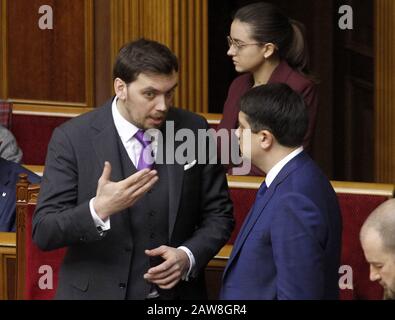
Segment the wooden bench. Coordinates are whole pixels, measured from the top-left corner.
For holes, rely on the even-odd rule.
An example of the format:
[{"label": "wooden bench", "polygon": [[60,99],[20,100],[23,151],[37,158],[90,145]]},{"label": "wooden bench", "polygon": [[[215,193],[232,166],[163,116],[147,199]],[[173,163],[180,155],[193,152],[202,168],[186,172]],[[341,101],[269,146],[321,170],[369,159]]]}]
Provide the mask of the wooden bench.
[{"label": "wooden bench", "polygon": [[[369,281],[369,267],[364,258],[359,241],[359,230],[366,217],[381,203],[394,196],[394,185],[345,182],[334,182],[332,184],[338,196],[343,218],[343,240],[342,265],[352,266],[353,282],[348,288],[341,289],[341,299],[381,299],[382,291],[378,284]],[[37,290],[27,289],[26,280],[30,281],[29,286],[40,277],[36,266],[28,266],[32,252],[26,252],[27,247],[39,249],[31,245],[31,218],[34,211],[39,190],[39,185],[30,185],[23,179],[18,183],[17,200],[17,240],[13,234],[0,236],[0,249],[6,247],[8,278],[7,289],[2,288],[3,298],[13,298],[12,287],[12,261],[15,250],[15,238],[17,245],[18,267],[17,294],[19,299],[33,298],[37,299]],[[221,276],[232,249],[233,242],[245,216],[254,201],[256,192],[263,180],[263,177],[240,177],[228,176],[228,182],[235,209],[236,227],[229,242],[207,266],[206,275],[209,292],[209,297],[213,299],[217,298],[221,282]],[[54,285],[52,291],[38,291],[38,293],[45,293],[46,298],[52,297],[56,288],[57,272],[60,262],[61,253],[52,252],[60,261],[48,263],[53,267]],[[42,172],[43,167],[28,167],[38,173]],[[26,277],[27,273],[34,274],[36,280]],[[4,272],[4,258],[1,264]],[[5,289],[8,293],[4,296]]]}]

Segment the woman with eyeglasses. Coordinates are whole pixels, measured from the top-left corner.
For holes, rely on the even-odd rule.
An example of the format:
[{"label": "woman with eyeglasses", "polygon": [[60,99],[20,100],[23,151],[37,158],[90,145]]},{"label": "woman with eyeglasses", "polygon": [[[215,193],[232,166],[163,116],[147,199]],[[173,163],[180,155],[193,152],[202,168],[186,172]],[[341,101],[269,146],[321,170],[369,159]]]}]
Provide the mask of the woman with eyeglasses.
[{"label": "woman with eyeglasses", "polygon": [[[238,124],[239,102],[244,93],[253,87],[270,83],[285,83],[303,96],[309,115],[309,128],[304,140],[304,146],[308,151],[315,126],[317,110],[316,86],[309,75],[308,64],[309,58],[303,32],[303,25],[285,16],[280,9],[269,3],[260,2],[248,5],[239,9],[235,15],[231,27],[230,34],[227,38],[229,46],[228,55],[232,58],[236,71],[243,74],[237,77],[232,83],[229,90],[227,99],[224,106],[223,117],[218,129],[224,128],[229,130],[237,128]],[[249,175],[264,175],[259,169],[253,167]]]}]

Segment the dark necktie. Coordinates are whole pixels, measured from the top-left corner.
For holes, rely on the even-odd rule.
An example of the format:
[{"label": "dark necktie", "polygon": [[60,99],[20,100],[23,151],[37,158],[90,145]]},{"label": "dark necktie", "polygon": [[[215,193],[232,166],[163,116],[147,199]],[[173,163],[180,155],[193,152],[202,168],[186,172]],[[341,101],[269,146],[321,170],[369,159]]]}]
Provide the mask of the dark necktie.
[{"label": "dark necktie", "polygon": [[263,182],[259,189],[258,190],[256,198],[263,197],[268,188],[266,184],[266,182]]}]

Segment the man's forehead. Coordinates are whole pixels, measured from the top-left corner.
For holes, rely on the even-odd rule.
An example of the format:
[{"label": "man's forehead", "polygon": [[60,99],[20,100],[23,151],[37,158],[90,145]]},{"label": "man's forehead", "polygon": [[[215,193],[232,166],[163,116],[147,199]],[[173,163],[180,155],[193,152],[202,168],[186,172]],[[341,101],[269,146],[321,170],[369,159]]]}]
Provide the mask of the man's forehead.
[{"label": "man's forehead", "polygon": [[170,87],[167,89],[170,89],[178,84],[178,73],[176,72],[171,73],[173,74],[162,74],[144,73],[140,73],[136,79],[135,81],[140,87],[145,88],[152,88],[158,90],[163,90],[165,86],[166,87]]},{"label": "man's forehead", "polygon": [[146,72],[142,72],[137,76],[136,81],[140,80],[147,81],[157,81],[158,79],[165,80],[172,80],[176,78],[177,78],[178,74],[176,71],[171,72],[173,73],[167,74],[160,73]]}]

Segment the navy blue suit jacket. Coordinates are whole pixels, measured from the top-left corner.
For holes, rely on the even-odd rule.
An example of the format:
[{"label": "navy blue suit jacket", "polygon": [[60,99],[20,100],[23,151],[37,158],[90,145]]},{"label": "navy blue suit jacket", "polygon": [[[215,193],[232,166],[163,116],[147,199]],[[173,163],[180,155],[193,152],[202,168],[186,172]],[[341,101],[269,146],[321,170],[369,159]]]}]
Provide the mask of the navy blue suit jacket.
[{"label": "navy blue suit jacket", "polygon": [[336,195],[328,180],[317,166],[306,153],[302,152],[284,166],[263,196],[257,198],[239,233],[223,276],[223,285],[221,291],[221,298],[234,300],[287,299],[338,299],[338,271],[340,262],[342,225],[340,212]]},{"label": "navy blue suit jacket", "polygon": [[40,177],[32,172],[24,168],[20,165],[16,163],[0,158],[0,232],[11,232],[15,231],[16,209],[16,184],[18,180],[18,176],[20,173],[24,173],[28,174],[28,180],[32,183],[40,183]]}]

